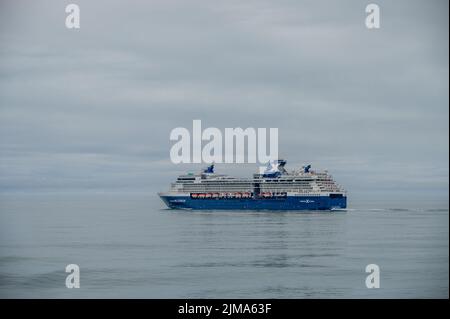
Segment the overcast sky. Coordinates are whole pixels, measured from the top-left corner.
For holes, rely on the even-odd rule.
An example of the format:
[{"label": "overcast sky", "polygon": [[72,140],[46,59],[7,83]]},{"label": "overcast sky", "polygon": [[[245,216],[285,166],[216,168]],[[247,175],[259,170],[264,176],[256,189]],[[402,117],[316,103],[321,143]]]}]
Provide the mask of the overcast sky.
[{"label": "overcast sky", "polygon": [[[449,128],[448,115],[449,92],[448,1],[374,1],[381,7],[381,29],[370,30],[365,27],[365,7],[370,1],[241,1],[110,1],[40,1],[2,0],[0,4],[0,193],[21,192],[163,191],[181,172],[196,170],[203,165],[175,165],[170,162],[170,130],[179,126],[191,128],[193,119],[201,119],[204,127],[279,127],[280,154],[292,169],[309,162],[316,168],[327,168],[351,194],[359,195],[427,197],[448,200]],[[81,29],[70,30],[65,27],[65,5],[77,3],[81,10]],[[235,175],[250,174],[256,170],[256,164],[237,166],[218,165],[217,170]]]}]

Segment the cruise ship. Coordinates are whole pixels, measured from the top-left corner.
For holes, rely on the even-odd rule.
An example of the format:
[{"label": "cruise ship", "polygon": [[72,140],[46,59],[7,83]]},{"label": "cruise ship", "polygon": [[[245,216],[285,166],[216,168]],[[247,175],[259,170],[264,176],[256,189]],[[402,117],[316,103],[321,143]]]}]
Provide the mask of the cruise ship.
[{"label": "cruise ship", "polygon": [[253,178],[238,178],[214,173],[214,163],[198,174],[188,174],[179,176],[176,182],[172,183],[169,191],[158,194],[167,206],[172,209],[217,210],[221,209],[230,210],[322,210],[345,209],[347,200],[346,191],[334,181],[331,175],[326,171],[316,171],[311,169],[311,165],[305,165],[299,170],[289,171],[285,170],[286,160],[277,160],[269,163],[265,171],[253,175]]}]

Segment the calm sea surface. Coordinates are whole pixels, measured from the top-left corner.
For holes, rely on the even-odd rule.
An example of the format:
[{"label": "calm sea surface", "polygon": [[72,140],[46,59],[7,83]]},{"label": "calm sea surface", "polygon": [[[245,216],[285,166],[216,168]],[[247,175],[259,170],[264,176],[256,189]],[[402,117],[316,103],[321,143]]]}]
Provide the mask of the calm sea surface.
[{"label": "calm sea surface", "polygon": [[[449,218],[448,203],[414,204],[365,203],[353,204],[347,211],[320,212],[177,211],[165,209],[162,202],[154,195],[6,195],[0,197],[0,297],[7,298],[110,298],[374,298],[449,298]],[[367,290],[365,267],[369,264],[378,264],[381,274],[381,288]],[[67,289],[65,285],[67,264],[76,264],[80,266],[81,289]]]}]

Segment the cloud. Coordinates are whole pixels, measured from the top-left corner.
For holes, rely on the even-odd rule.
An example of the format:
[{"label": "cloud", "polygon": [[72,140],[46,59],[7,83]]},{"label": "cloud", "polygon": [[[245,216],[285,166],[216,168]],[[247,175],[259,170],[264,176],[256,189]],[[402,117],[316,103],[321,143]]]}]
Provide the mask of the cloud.
[{"label": "cloud", "polygon": [[[65,2],[39,1],[3,1],[0,13],[0,190],[43,190],[116,189],[138,190],[166,185],[180,172],[191,167],[176,167],[169,162],[170,130],[180,126],[190,128],[194,119],[201,119],[204,127],[278,127],[280,131],[280,152],[292,165],[312,162],[317,168],[324,164],[349,191],[422,193],[435,190],[442,199],[448,199],[448,31],[448,3],[417,1],[378,1],[381,8],[381,30],[367,30],[364,24],[364,4],[351,1],[217,1],[129,1],[77,1],[81,10],[81,30],[65,29]],[[222,167],[226,172],[251,174],[256,168],[245,165],[241,167]]]}]

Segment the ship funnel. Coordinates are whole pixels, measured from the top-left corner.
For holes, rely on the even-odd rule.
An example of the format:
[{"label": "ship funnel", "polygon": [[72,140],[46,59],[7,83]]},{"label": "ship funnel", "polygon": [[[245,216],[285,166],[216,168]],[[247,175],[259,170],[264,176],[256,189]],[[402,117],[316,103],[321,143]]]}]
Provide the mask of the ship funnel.
[{"label": "ship funnel", "polygon": [[278,159],[280,160],[274,160],[269,162],[267,167],[263,174],[263,177],[277,177],[287,172],[286,171],[283,166],[286,164],[286,160],[282,160]]},{"label": "ship funnel", "polygon": [[203,173],[212,173],[210,174],[214,173],[214,164],[212,164],[209,166],[205,169],[204,169]]}]

